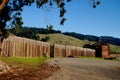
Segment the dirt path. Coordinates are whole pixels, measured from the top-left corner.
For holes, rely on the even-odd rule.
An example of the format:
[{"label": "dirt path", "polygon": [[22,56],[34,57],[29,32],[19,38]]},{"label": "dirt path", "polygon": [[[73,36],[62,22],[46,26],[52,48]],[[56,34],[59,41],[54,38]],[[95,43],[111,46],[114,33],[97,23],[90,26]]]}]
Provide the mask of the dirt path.
[{"label": "dirt path", "polygon": [[43,80],[49,77],[51,74],[52,73],[60,69],[58,68],[60,67],[49,66],[48,64],[44,63],[39,66],[34,67],[36,66],[26,66],[28,65],[24,66],[26,65],[22,66],[18,65],[14,66],[11,66],[11,69],[8,71],[4,73],[0,74],[0,80]]},{"label": "dirt path", "polygon": [[120,62],[116,61],[104,60],[94,60],[88,59],[72,58],[57,58],[47,61],[50,65],[56,65],[60,66],[61,69],[53,74],[51,74],[53,75],[46,80],[120,80]]}]

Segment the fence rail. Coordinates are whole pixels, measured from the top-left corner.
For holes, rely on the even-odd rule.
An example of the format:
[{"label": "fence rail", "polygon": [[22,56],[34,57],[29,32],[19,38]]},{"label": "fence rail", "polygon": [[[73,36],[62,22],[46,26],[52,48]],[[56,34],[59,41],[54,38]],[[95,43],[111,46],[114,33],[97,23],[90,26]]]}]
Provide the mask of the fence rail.
[{"label": "fence rail", "polygon": [[44,57],[42,56],[50,57],[52,55],[54,57],[61,57],[76,56],[90,56],[95,57],[95,50],[84,48],[72,46],[68,46],[55,44],[52,49],[51,47],[50,49],[50,43],[38,41],[33,40],[25,38],[18,37],[14,36],[10,36],[6,39],[5,39],[0,47],[1,47],[0,56],[1,57]]}]

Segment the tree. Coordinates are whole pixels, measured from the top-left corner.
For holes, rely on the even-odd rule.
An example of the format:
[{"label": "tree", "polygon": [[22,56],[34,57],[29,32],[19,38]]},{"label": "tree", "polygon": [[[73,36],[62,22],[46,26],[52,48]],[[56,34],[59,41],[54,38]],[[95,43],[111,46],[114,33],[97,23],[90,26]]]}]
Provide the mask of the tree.
[{"label": "tree", "polygon": [[[0,0],[0,31],[3,33],[3,37],[5,37],[7,32],[6,27],[10,25],[5,24],[9,21],[10,23],[11,21],[11,25],[15,25],[20,26],[17,24],[23,24],[19,22],[21,22],[21,16],[22,10],[24,6],[30,6],[34,3],[36,3],[36,7],[38,8],[42,8],[40,7],[44,8],[44,5],[47,4],[49,5],[47,6],[55,6],[52,4],[56,4],[60,10],[60,14],[59,15],[61,18],[60,24],[63,25],[66,20],[66,18],[64,16],[65,13],[67,12],[64,6],[65,6],[66,3],[72,1],[70,0]],[[97,5],[100,4],[100,0],[89,0],[92,2],[93,6],[93,8],[96,8]]]},{"label": "tree", "polygon": [[9,0],[3,0],[0,6],[0,11],[5,7]]},{"label": "tree", "polygon": [[53,29],[53,25],[49,25],[51,26],[47,26],[47,28],[49,32],[47,33],[52,33]]}]

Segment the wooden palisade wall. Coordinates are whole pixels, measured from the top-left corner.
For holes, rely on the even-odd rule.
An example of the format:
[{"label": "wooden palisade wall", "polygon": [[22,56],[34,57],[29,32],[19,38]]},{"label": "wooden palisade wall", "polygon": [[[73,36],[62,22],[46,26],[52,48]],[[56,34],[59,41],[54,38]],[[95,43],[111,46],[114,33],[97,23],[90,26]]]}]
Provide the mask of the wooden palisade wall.
[{"label": "wooden palisade wall", "polygon": [[95,50],[91,49],[84,48],[73,46],[68,46],[55,44],[54,47],[54,57],[65,57],[72,56],[76,57],[83,56],[95,57]]},{"label": "wooden palisade wall", "polygon": [[4,40],[2,44],[2,50],[0,54],[1,57],[43,57],[41,56],[51,57],[49,56],[50,54],[50,44],[48,43],[37,41],[29,39],[19,37],[11,36],[10,37]]},{"label": "wooden palisade wall", "polygon": [[18,37],[14,36],[9,36],[8,38],[3,41],[1,48],[0,57],[50,57],[51,54],[55,57],[61,57],[76,56],[76,57],[83,56],[88,56],[95,57],[95,50],[84,48],[73,46],[69,46],[54,44],[53,50],[52,53],[50,53],[51,51],[50,47],[50,43],[38,41],[33,40],[25,38]]}]

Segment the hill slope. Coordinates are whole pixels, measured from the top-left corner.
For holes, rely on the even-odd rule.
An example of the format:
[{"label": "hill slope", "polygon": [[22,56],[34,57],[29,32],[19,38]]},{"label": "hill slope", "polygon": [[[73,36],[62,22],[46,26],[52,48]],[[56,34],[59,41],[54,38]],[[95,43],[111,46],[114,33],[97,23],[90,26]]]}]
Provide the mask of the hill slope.
[{"label": "hill slope", "polygon": [[[71,36],[69,36],[62,34],[40,34],[39,37],[40,35],[40,39],[47,37],[49,37],[48,41],[46,42],[50,42],[52,44],[56,43],[57,44],[68,45],[81,47],[86,44],[91,44],[96,43],[91,41],[86,40],[82,40],[75,38]],[[112,45],[110,43],[110,49],[112,53],[120,53],[120,46]]]},{"label": "hill slope", "polygon": [[85,44],[89,44],[88,43],[92,44],[95,42],[90,42],[87,40],[82,40],[69,36],[62,34],[40,34],[40,39],[47,37],[49,37],[49,40],[46,42],[50,42],[51,44],[55,43],[65,45],[77,46],[81,47]]},{"label": "hill slope", "polygon": [[56,33],[60,33],[70,36],[74,37],[81,40],[87,40],[95,42],[97,42],[100,38],[105,42],[109,44],[116,45],[120,46],[120,38],[117,38],[109,36],[98,36],[100,37],[93,35],[85,35],[80,33],[72,32],[63,32],[63,33],[59,30],[53,30],[55,29],[51,30],[47,29],[48,28],[43,28],[29,27],[22,27],[19,32],[15,32],[17,31],[13,28],[11,29],[9,29],[9,31],[17,36],[22,37],[24,37],[32,39],[39,40],[38,36],[35,35],[38,34],[47,34]]}]

